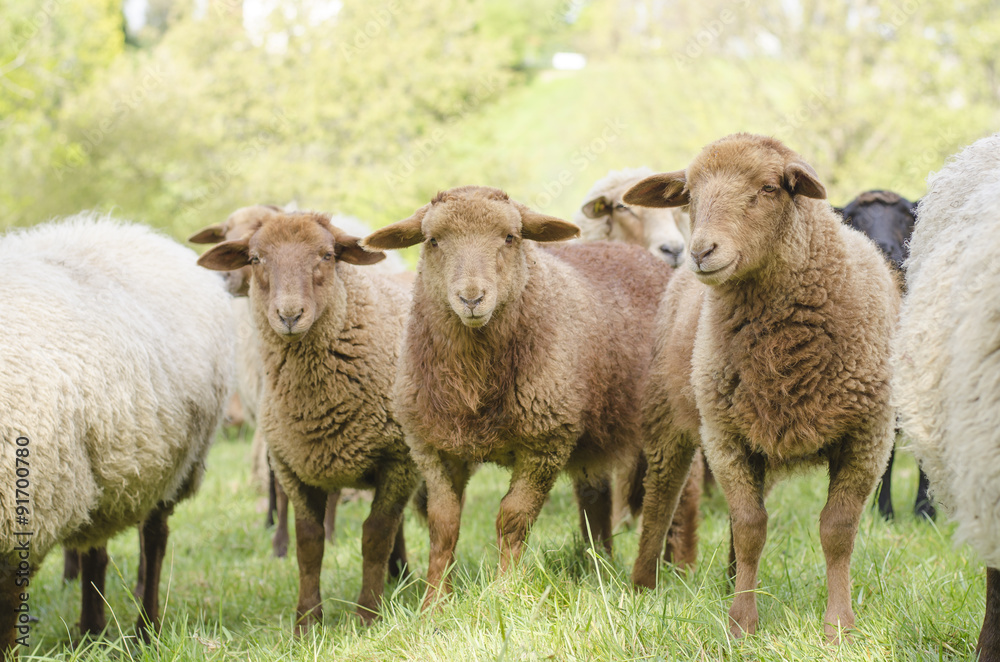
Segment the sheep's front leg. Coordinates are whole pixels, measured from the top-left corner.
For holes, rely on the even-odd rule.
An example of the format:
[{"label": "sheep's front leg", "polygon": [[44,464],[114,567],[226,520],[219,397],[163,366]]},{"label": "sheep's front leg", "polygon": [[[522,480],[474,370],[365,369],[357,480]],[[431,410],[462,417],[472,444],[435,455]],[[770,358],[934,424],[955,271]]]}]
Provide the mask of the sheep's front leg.
[{"label": "sheep's front leg", "polygon": [[428,609],[451,591],[450,578],[446,575],[454,562],[454,556],[459,534],[463,493],[470,475],[470,463],[451,457],[446,457],[434,449],[414,439],[408,438],[407,443],[427,485],[427,515],[430,543],[427,583],[427,593],[423,602],[423,609]]},{"label": "sheep's front leg", "polygon": [[160,628],[159,603],[159,588],[162,566],[165,555],[169,529],[167,521],[173,508],[160,508],[154,510],[140,526],[141,549],[140,554],[145,560],[141,565],[143,589],[142,598],[142,608],[137,624],[137,633],[142,640],[148,643],[151,637],[151,633],[158,632]]},{"label": "sheep's front leg", "polygon": [[325,512],[324,525],[325,538],[327,542],[334,542],[337,509],[341,495],[341,489],[338,488],[331,491],[328,495]]},{"label": "sheep's front leg", "polygon": [[273,485],[275,497],[276,528],[272,540],[272,552],[274,557],[279,558],[284,558],[287,554],[289,542],[288,514],[289,502],[288,497],[283,488],[279,480],[275,477]]},{"label": "sheep's front leg", "polygon": [[281,463],[276,463],[276,473],[279,481],[284,485],[290,499],[294,501],[296,545],[296,554],[299,571],[299,593],[296,611],[296,620],[293,632],[297,637],[307,633],[314,623],[319,623],[322,619],[322,609],[320,591],[320,577],[325,544],[323,523],[327,498],[327,493],[322,489],[306,485],[297,480]]},{"label": "sheep's front leg", "polygon": [[676,509],[675,509],[667,535],[667,543],[664,550],[664,561],[672,563],[685,570],[692,570],[697,563],[698,540],[698,529],[700,517],[700,502],[704,481],[704,460],[701,452],[696,452]]},{"label": "sheep's front leg", "polygon": [[766,540],[768,517],[764,504],[766,460],[762,454],[748,452],[739,439],[721,435],[703,427],[704,449],[717,480],[729,503],[732,543],[736,567],[734,600],[729,612],[731,634],[736,638],[755,633],[758,622],[758,613],[755,589],[757,584],[760,558]]},{"label": "sheep's front leg", "polygon": [[976,650],[980,662],[1000,662],[1000,570],[987,567],[986,606],[982,628],[977,644]]},{"label": "sheep's front leg", "polygon": [[584,541],[592,541],[595,546],[601,545],[607,554],[612,554],[612,507],[613,499],[610,476],[606,474],[598,475],[592,475],[581,474],[574,477],[574,489],[579,511],[581,533]]},{"label": "sheep's front leg", "polygon": [[404,529],[404,520],[401,519],[396,533],[393,548],[389,558],[389,565],[388,569],[390,577],[397,578],[407,573],[408,562],[406,548]]},{"label": "sheep's front leg", "polygon": [[639,551],[632,575],[633,584],[638,587],[655,588],[658,568],[668,528],[673,518],[695,454],[696,446],[685,436],[668,430],[664,436],[654,434],[647,438],[645,449],[648,467],[644,483],[643,524],[639,547]]},{"label": "sheep's front leg", "polygon": [[[501,502],[496,522],[498,545],[500,549],[500,569],[501,575],[518,562],[523,551],[523,545],[531,528],[537,517],[564,464],[564,458],[553,455],[522,452],[515,458],[509,490]],[[553,441],[551,447],[570,446],[564,442]]]},{"label": "sheep's front leg", "polygon": [[395,462],[384,466],[378,477],[371,510],[363,526],[362,546],[363,568],[362,590],[358,600],[358,614],[367,625],[376,618],[383,594],[385,578],[390,556],[393,550],[402,521],[404,509],[417,483],[417,475],[412,465],[407,462]]},{"label": "sheep's front leg", "polygon": [[90,549],[80,554],[81,568],[81,608],[79,626],[81,633],[96,637],[104,631],[106,624],[104,605],[105,581],[108,557],[105,545]]},{"label": "sheep's front leg", "polygon": [[830,480],[827,501],[820,516],[820,538],[827,566],[828,601],[824,621],[824,629],[829,642],[839,642],[839,631],[852,628],[855,620],[851,604],[850,561],[861,515],[879,477],[878,463],[872,460],[872,449],[878,447],[878,443],[868,437],[849,438],[830,452],[829,461]]}]

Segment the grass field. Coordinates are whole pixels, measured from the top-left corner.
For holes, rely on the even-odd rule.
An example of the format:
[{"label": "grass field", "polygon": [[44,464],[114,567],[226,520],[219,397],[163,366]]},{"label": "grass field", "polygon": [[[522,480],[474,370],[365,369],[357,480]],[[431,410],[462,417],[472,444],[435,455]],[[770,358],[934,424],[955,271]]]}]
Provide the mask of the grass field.
[{"label": "grass field", "polygon": [[31,584],[30,607],[39,620],[21,659],[34,660],[641,660],[971,660],[984,608],[984,569],[969,548],[953,549],[947,528],[917,521],[910,512],[916,487],[916,468],[909,456],[898,457],[895,490],[897,521],[887,525],[868,511],[863,518],[853,557],[853,599],[858,626],[851,640],[837,649],[824,645],[821,622],[826,597],[824,564],[818,537],[818,522],[827,480],[821,470],[780,483],[768,501],[771,522],[760,575],[760,627],[756,636],[738,642],[727,637],[727,612],[732,593],[724,578],[727,549],[727,504],[718,492],[704,501],[698,569],[690,578],[665,572],[656,591],[634,593],[628,577],[639,539],[634,529],[617,536],[613,561],[594,555],[581,543],[571,485],[560,480],[532,533],[528,552],[516,573],[497,581],[494,517],[508,480],[505,471],[485,466],[470,483],[458,552],[454,597],[438,614],[419,613],[428,549],[427,529],[409,512],[405,529],[414,573],[408,581],[388,587],[383,620],[366,630],[352,614],[361,579],[360,528],[369,504],[359,501],[341,505],[335,544],[327,547],[322,585],[325,622],[300,641],[291,636],[297,590],[297,568],[293,552],[284,560],[270,558],[270,537],[257,510],[259,495],[249,486],[248,444],[222,437],[211,452],[205,483],[196,498],[181,505],[174,516],[161,588],[164,622],[161,638],[149,647],[136,646],[132,634],[137,611],[129,590],[135,579],[138,544],[134,530],[112,541],[107,594],[110,629],[105,640],[73,646],[79,609],[79,586],[61,584],[61,556],[57,548]]}]

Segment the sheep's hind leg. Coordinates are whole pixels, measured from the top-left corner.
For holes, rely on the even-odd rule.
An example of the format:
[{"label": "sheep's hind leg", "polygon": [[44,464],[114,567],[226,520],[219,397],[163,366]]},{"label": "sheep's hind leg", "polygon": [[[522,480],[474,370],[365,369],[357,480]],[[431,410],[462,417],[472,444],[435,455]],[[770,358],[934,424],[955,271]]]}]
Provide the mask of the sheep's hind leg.
[{"label": "sheep's hind leg", "polygon": [[392,551],[389,558],[389,565],[388,569],[390,577],[397,578],[403,576],[407,573],[408,563],[405,540],[404,529],[404,519],[401,517],[396,534]]},{"label": "sheep's hind leg", "polygon": [[574,490],[578,505],[581,532],[585,542],[592,542],[595,547],[601,546],[608,555],[612,554],[612,508],[613,498],[610,477],[606,475],[594,475],[586,476],[581,474],[574,477]]},{"label": "sheep's hind leg", "polygon": [[104,607],[105,578],[108,561],[106,546],[98,546],[81,553],[81,609],[79,627],[82,634],[88,634],[95,637],[101,634],[106,626]]},{"label": "sheep's hind leg", "polygon": [[983,624],[977,644],[976,651],[978,655],[979,662],[1000,662],[1000,570],[988,567],[986,574],[987,583],[986,590],[986,606]]},{"label": "sheep's hind leg", "polygon": [[667,534],[667,543],[664,550],[664,561],[674,564],[684,570],[692,570],[696,566],[698,546],[698,528],[700,516],[700,500],[703,489],[705,463],[701,452],[696,452],[689,474],[683,488]]},{"label": "sheep's hind leg", "polygon": [[[500,573],[504,574],[519,561],[527,536],[556,480],[565,460],[560,456],[522,453],[515,459],[509,490],[502,500],[496,522],[498,545],[500,549]],[[560,442],[553,442],[552,447],[560,447]],[[568,448],[569,444],[561,443]]]},{"label": "sheep's hind leg", "polygon": [[272,546],[273,556],[277,558],[284,558],[287,554],[290,538],[289,534],[288,521],[289,499],[279,480],[275,478],[274,483],[275,499],[276,525],[275,532],[272,539]]},{"label": "sheep's hind leg", "polygon": [[666,438],[652,437],[654,443],[647,443],[645,450],[648,466],[644,483],[643,522],[638,554],[632,573],[633,584],[638,587],[655,588],[660,561],[668,528],[673,518],[695,454],[696,446],[682,435],[674,434]]},{"label": "sheep's hind leg", "polygon": [[159,585],[169,532],[167,520],[172,511],[172,507],[157,507],[140,526],[140,536],[142,540],[142,551],[145,557],[142,579],[144,586],[141,609],[137,624],[137,631],[139,638],[148,643],[151,639],[152,633],[158,633],[160,629],[159,600]]},{"label": "sheep's hind leg", "polygon": [[334,542],[337,509],[341,495],[341,489],[334,489],[328,494],[325,511],[324,524],[324,530],[326,542]]},{"label": "sheep's hind leg", "polygon": [[882,518],[888,521],[894,519],[894,511],[892,503],[891,490],[891,485],[892,471],[894,462],[895,448],[893,448],[890,453],[887,465],[880,482],[876,506]]},{"label": "sheep's hind leg", "polygon": [[363,526],[362,546],[363,568],[362,590],[358,600],[358,614],[367,625],[377,617],[384,589],[386,570],[399,533],[405,507],[417,483],[417,476],[410,463],[397,462],[387,467],[380,473],[370,513]]},{"label": "sheep's hind leg", "polygon": [[73,550],[64,548],[64,557],[63,582],[73,581],[78,579],[80,571],[80,554],[77,550]]},{"label": "sheep's hind leg", "polygon": [[828,600],[824,621],[824,628],[828,641],[838,644],[841,631],[853,628],[855,618],[851,604],[850,562],[861,514],[878,478],[872,465],[869,449],[873,446],[873,442],[849,439],[829,455],[830,482],[827,502],[820,516],[820,538],[827,565]]},{"label": "sheep's hind leg", "polygon": [[441,453],[416,441],[407,439],[407,443],[427,485],[427,517],[430,545],[427,578],[427,592],[421,608],[428,609],[434,606],[438,600],[451,592],[450,578],[448,573],[454,561],[454,554],[459,534],[463,494],[471,472],[469,463],[453,457],[446,459]]}]

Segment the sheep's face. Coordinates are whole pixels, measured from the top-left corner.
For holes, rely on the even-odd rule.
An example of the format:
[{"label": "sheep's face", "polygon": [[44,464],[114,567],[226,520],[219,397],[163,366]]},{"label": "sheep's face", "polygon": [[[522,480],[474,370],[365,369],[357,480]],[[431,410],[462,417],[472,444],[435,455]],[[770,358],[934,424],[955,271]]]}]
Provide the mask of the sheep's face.
[{"label": "sheep's face", "polygon": [[252,282],[251,293],[255,306],[261,306],[274,333],[286,341],[295,341],[303,337],[323,314],[329,300],[328,291],[337,284],[335,263],[339,260],[355,264],[373,264],[385,258],[383,253],[363,251],[357,244],[357,238],[349,236],[330,224],[325,215],[309,212],[277,214],[263,221],[255,232],[247,238],[220,244],[199,258],[199,264],[208,268],[229,271],[235,268],[249,267]]},{"label": "sheep's face", "polygon": [[862,232],[874,241],[897,269],[901,269],[908,254],[907,243],[914,229],[916,205],[896,194],[888,191],[870,191],[860,195],[842,210],[844,222],[850,226]]},{"label": "sheep's face", "polygon": [[513,201],[498,189],[470,186],[439,193],[434,200],[408,219],[381,229],[363,240],[361,244],[370,249],[397,248],[422,243],[419,279],[425,293],[452,311],[466,327],[483,328],[497,312],[520,295],[526,283],[527,272],[523,240],[556,241],[570,238],[580,233],[577,227],[562,220],[536,213]]},{"label": "sheep's face", "polygon": [[775,245],[792,225],[797,212],[796,197],[825,198],[825,192],[814,171],[796,154],[774,139],[738,133],[711,144],[683,171],[652,176],[637,184],[625,194],[625,200],[633,204],[656,206],[677,206],[689,204],[691,229],[688,265],[703,283],[717,285],[747,276],[764,266]]},{"label": "sheep's face", "polygon": [[[248,237],[254,233],[263,220],[281,212],[280,208],[270,205],[254,205],[236,210],[222,223],[216,224],[205,228],[189,238],[189,242],[203,244],[215,244],[225,241],[232,241]],[[249,292],[250,278],[250,269],[248,265],[231,271],[227,271],[222,274],[227,291],[234,296],[247,296]]]},{"label": "sheep's face", "polygon": [[678,266],[684,261],[685,237],[680,228],[688,221],[680,209],[653,208],[629,205],[623,201],[623,195],[630,185],[626,185],[617,190],[587,201],[580,210],[584,219],[579,223],[582,238],[587,241],[611,240],[643,246],[654,255],[674,267]]}]

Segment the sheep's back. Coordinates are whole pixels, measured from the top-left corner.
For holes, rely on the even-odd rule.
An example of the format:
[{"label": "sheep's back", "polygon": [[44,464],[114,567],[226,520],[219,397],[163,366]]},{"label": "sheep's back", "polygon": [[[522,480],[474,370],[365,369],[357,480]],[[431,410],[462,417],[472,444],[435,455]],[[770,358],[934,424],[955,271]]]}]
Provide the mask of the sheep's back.
[{"label": "sheep's back", "polygon": [[[82,214],[61,223],[44,225],[0,240],[0,276],[9,295],[0,299],[0,365],[0,412],[4,410],[2,472],[13,477],[16,437],[28,438],[33,547],[38,559],[58,540],[77,546],[99,543],[118,530],[136,523],[160,501],[173,502],[195,486],[231,380],[231,320],[227,296],[218,277],[195,267],[195,253],[143,227]],[[12,493],[0,493],[0,551],[10,551],[13,532],[24,529],[13,519]]]}]

